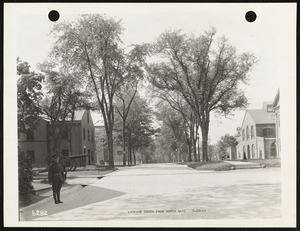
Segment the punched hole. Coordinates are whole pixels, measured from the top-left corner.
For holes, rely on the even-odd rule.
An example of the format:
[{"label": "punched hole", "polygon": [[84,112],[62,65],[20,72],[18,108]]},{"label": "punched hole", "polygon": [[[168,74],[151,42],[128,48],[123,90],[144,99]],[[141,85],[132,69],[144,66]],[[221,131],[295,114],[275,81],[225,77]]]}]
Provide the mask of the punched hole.
[{"label": "punched hole", "polygon": [[54,22],[58,20],[60,16],[58,11],[54,10],[53,10],[49,12],[48,17],[50,20]]},{"label": "punched hole", "polygon": [[255,21],[257,17],[255,12],[253,11],[248,11],[245,16],[246,20],[249,22],[254,22]]}]

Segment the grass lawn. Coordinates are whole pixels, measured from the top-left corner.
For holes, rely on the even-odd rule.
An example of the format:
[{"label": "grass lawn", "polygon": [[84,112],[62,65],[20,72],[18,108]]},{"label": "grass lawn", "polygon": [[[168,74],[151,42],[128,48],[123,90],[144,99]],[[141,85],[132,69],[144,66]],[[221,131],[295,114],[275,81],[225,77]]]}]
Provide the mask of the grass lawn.
[{"label": "grass lawn", "polygon": [[223,171],[230,170],[234,169],[234,165],[232,164],[227,163],[222,161],[211,161],[207,162],[201,162],[187,163],[188,167],[198,170],[204,170],[219,171]]}]

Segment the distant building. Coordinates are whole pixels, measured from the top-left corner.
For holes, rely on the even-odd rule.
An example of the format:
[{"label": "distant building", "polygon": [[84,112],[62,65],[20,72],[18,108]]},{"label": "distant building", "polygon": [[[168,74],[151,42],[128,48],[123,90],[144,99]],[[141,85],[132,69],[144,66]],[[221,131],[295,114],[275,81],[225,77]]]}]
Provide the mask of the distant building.
[{"label": "distant building", "polygon": [[237,146],[237,159],[262,159],[279,158],[276,149],[276,140],[275,119],[275,115],[273,107],[272,102],[265,102],[262,109],[252,110],[247,110],[245,114],[241,128],[241,136],[239,140],[239,144]]},{"label": "distant building", "polygon": [[104,140],[106,136],[105,129],[105,127],[104,126],[96,122],[95,125],[95,149],[96,147],[95,153],[96,159],[96,163],[100,163],[103,164],[106,162],[108,162],[108,153],[106,147],[105,149]]},{"label": "distant building", "polygon": [[[75,111],[74,115],[74,119],[71,125],[71,130],[68,132],[64,132],[61,136],[60,145],[58,149],[58,153],[64,156],[68,156],[75,160],[78,166],[92,165],[96,162],[95,155],[95,132],[92,118],[89,111],[85,110],[81,110],[79,111]],[[28,153],[32,158],[33,162],[33,167],[47,167],[47,160],[50,154],[51,145],[52,145],[50,134],[49,132],[50,126],[57,126],[57,124],[51,124],[44,119],[40,119],[39,123],[35,130],[30,130],[25,134],[20,134],[18,141],[18,145],[19,149],[23,151]],[[66,121],[63,123],[67,124],[71,123],[71,121]]]},{"label": "distant building", "polygon": [[[96,157],[96,162],[99,164],[104,164],[108,165],[109,160],[109,156],[108,149],[106,142],[106,135],[105,126],[99,121],[98,120],[95,124],[95,137],[96,149],[95,153]],[[116,145],[116,142],[114,142],[114,165],[123,165],[123,147]]]},{"label": "distant building", "polygon": [[275,114],[275,118],[276,136],[276,143],[277,157],[280,158],[281,158],[281,141],[280,124],[280,90],[278,90],[274,100],[273,102],[273,106]]}]

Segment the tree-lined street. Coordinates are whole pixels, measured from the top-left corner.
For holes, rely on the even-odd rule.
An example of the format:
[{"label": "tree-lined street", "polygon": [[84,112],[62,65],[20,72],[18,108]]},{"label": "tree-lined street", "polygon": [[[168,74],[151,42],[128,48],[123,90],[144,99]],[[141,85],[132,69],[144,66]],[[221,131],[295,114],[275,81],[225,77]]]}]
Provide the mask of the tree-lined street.
[{"label": "tree-lined street", "polygon": [[277,218],[281,216],[280,168],[251,169],[215,172],[194,170],[185,165],[167,164],[151,164],[131,167],[124,167],[117,171],[108,174],[102,179],[95,178],[89,185],[81,189],[70,191],[63,196],[64,205],[55,205],[51,197],[28,207],[24,208],[23,212],[29,214],[34,210],[43,209],[56,212],[42,217],[27,216],[27,219],[44,220],[61,220],[70,221],[74,220],[95,221],[117,219],[208,219],[245,218]]}]

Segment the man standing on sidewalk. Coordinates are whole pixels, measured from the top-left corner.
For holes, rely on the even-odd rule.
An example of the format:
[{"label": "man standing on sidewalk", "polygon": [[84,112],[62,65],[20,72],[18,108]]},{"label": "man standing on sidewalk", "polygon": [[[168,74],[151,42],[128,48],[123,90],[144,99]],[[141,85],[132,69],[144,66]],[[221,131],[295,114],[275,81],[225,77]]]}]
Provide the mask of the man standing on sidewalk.
[{"label": "man standing on sidewalk", "polygon": [[62,203],[63,203],[60,199],[60,192],[62,185],[64,181],[64,171],[62,166],[58,163],[59,161],[59,156],[57,155],[53,155],[53,161],[51,165],[49,166],[48,177],[49,182],[52,186],[53,194],[53,196],[55,204]]}]

